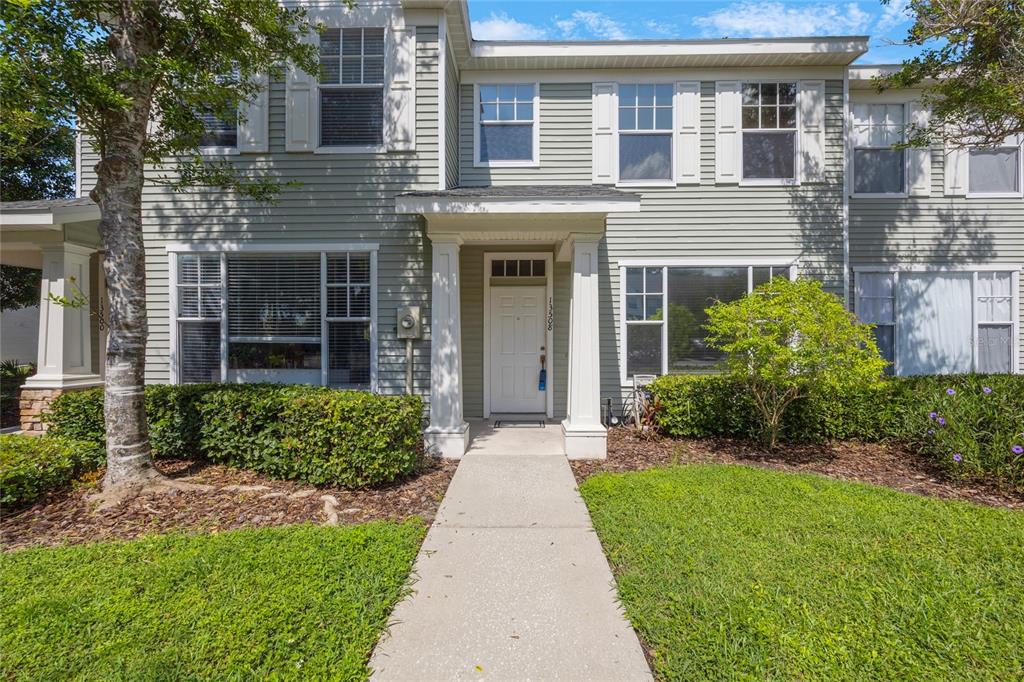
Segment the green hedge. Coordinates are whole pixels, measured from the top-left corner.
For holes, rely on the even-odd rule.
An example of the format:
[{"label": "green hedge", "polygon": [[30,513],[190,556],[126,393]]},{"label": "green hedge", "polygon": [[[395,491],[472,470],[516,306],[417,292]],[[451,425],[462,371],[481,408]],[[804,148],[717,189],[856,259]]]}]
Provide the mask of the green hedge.
[{"label": "green hedge", "polygon": [[[147,408],[152,446],[157,457],[185,457],[204,456],[212,461],[253,470],[277,478],[297,480],[313,484],[355,487],[385,483],[412,471],[420,454],[422,400],[413,396],[381,396],[363,392],[303,386],[201,384],[173,386],[155,385],[146,387]],[[55,401],[48,419],[52,434],[100,443],[104,440],[101,389],[64,394]]]},{"label": "green hedge", "polygon": [[104,453],[95,443],[70,440],[51,436],[33,436],[12,434],[0,436],[0,505],[7,507],[17,507],[33,502],[46,492],[66,485],[77,475],[97,468],[102,464]]},{"label": "green hedge", "polygon": [[[903,442],[955,475],[986,475],[1018,487],[1024,486],[1024,454],[1015,450],[1024,448],[1024,375],[958,375],[893,378],[858,392],[821,392],[793,404],[784,421],[782,439],[791,442],[817,442],[846,439]],[[679,375],[662,377],[652,384],[652,392],[662,400],[657,422],[665,434],[674,437],[696,437],[717,436],[753,437],[757,432],[752,400],[742,386],[721,375]]]}]

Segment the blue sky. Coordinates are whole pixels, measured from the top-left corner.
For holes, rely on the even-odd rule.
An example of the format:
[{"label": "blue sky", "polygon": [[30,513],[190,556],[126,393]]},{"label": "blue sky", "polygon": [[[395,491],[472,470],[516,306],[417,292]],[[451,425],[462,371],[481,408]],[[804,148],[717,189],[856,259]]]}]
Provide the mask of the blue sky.
[{"label": "blue sky", "polygon": [[736,38],[829,35],[871,35],[870,51],[859,63],[883,63],[898,62],[916,54],[916,49],[895,44],[905,38],[910,22],[905,10],[909,0],[894,0],[887,6],[879,0],[633,0],[604,1],[531,0],[468,0],[474,37],[493,40],[548,40],[698,38],[731,37]]}]

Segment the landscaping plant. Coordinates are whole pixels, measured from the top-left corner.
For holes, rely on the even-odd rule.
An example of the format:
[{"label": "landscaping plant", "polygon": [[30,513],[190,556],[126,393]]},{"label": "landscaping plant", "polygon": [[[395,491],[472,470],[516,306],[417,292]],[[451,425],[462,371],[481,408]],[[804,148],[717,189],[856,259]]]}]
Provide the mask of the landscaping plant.
[{"label": "landscaping plant", "polygon": [[98,444],[48,436],[44,437],[14,434],[0,436],[0,505],[7,509],[32,503],[45,493],[65,486],[82,473],[97,469],[103,463],[103,449]]},{"label": "landscaping plant", "polygon": [[775,450],[789,406],[820,392],[860,391],[880,382],[886,362],[880,356],[869,325],[860,323],[852,313],[846,310],[837,296],[824,291],[819,281],[807,278],[791,281],[784,278],[774,278],[736,301],[715,303],[707,312],[708,344],[726,353],[725,366],[726,374],[749,394],[758,420],[757,435],[765,446]]}]

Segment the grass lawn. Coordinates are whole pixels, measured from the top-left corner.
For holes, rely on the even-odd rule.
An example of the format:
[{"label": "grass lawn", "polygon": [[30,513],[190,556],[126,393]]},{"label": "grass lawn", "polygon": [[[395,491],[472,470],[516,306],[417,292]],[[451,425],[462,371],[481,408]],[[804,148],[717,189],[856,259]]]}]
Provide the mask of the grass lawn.
[{"label": "grass lawn", "polygon": [[0,679],[202,679],[235,680],[276,678],[363,679],[369,674],[365,663],[399,596],[426,529],[420,521],[402,523],[379,522],[347,527],[296,526],[199,536],[164,535],[123,543],[106,543],[51,549],[32,549],[0,555]]},{"label": "grass lawn", "polygon": [[1024,679],[1024,513],[919,497],[873,486],[739,466],[690,465],[628,474],[600,474],[580,486],[614,571],[627,615],[654,652],[656,674],[663,679],[935,679]]}]

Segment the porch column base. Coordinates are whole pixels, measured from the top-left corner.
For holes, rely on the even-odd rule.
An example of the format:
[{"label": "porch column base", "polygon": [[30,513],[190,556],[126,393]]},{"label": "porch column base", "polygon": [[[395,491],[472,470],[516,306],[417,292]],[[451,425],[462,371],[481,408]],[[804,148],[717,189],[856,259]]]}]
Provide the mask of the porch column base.
[{"label": "porch column base", "polygon": [[104,385],[103,377],[97,374],[69,374],[54,376],[42,375],[38,374],[28,377],[23,388],[34,389],[82,389]]},{"label": "porch column base", "polygon": [[607,458],[607,429],[601,425],[572,425],[566,420],[561,423],[565,454],[569,460],[603,460]]},{"label": "porch column base", "polygon": [[470,439],[468,423],[463,423],[459,426],[454,428],[428,427],[424,433],[424,441],[428,454],[445,459],[461,459],[468,448]]}]

